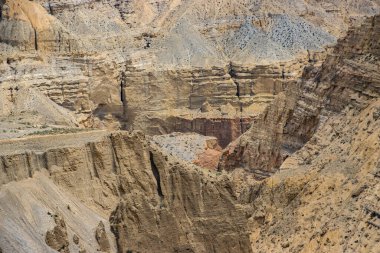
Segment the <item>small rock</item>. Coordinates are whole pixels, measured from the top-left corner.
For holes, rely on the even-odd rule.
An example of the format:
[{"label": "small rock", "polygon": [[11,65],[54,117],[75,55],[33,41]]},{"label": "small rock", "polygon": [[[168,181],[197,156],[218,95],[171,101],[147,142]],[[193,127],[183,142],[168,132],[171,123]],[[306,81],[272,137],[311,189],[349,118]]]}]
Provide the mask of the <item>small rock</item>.
[{"label": "small rock", "polygon": [[380,108],[377,109],[377,110],[373,112],[373,117],[376,122],[380,117]]},{"label": "small rock", "polygon": [[286,243],[282,243],[281,246],[283,248],[288,248],[290,246],[289,242],[284,242]]},{"label": "small rock", "polygon": [[367,189],[369,187],[366,185],[362,185],[362,186],[352,192],[351,197],[354,198],[358,197],[361,193]]},{"label": "small rock", "polygon": [[66,226],[64,219],[59,216],[60,215],[55,215],[54,217],[56,225],[54,228],[46,233],[45,240],[46,244],[52,248],[53,249],[58,251],[62,253],[69,253],[69,242],[67,237],[67,233]]},{"label": "small rock", "polygon": [[79,243],[79,238],[75,233],[73,236],[73,241],[77,246]]},{"label": "small rock", "polygon": [[228,115],[232,116],[236,115],[236,109],[229,103],[225,105],[222,105],[220,109],[223,116],[224,115]]},{"label": "small rock", "polygon": [[86,250],[82,248],[79,250],[79,253],[86,253]]},{"label": "small rock", "polygon": [[201,112],[203,112],[203,113],[212,111],[212,108],[208,101],[207,101],[203,103],[201,107]]},{"label": "small rock", "polygon": [[109,252],[110,248],[110,244],[106,233],[104,223],[101,221],[100,221],[96,229],[95,233],[95,237],[100,247],[100,251],[107,252]]}]

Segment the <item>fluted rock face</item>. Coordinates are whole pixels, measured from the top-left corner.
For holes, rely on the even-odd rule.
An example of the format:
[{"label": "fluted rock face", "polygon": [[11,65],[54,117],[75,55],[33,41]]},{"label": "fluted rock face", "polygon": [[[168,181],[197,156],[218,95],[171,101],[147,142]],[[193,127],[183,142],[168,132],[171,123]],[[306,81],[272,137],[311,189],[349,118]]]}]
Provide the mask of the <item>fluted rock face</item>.
[{"label": "fluted rock face", "polygon": [[[26,138],[1,142],[0,157],[0,213],[6,222],[0,223],[0,248],[5,252],[54,252],[46,243],[46,237],[50,246],[77,252],[84,249],[90,252],[107,248],[111,252],[139,251],[144,252],[161,251],[170,252],[313,252],[376,251],[379,238],[379,157],[380,111],[377,70],[379,62],[378,56],[379,17],[368,18],[360,28],[354,29],[338,45],[320,68],[311,67],[303,74],[304,81],[292,86],[277,96],[267,110],[253,122],[252,127],[225,154],[221,167],[232,173],[207,171],[177,160],[170,155],[163,155],[158,147],[147,141],[142,133],[94,131],[76,134]],[[255,181],[251,174],[235,168],[244,167],[263,181]],[[358,42],[362,48],[354,53],[350,48]],[[227,115],[232,106],[222,109]],[[55,219],[50,215],[57,213],[61,219]],[[213,113],[209,106],[204,113]],[[64,240],[54,234],[64,234]],[[270,176],[279,166],[281,170]]]},{"label": "fluted rock face", "polygon": [[[181,132],[196,132],[201,134],[214,136],[219,139],[220,144],[224,147],[234,140],[247,130],[251,121],[267,107],[277,94],[296,85],[296,81],[300,78],[305,64],[318,66],[325,57],[326,52],[308,54],[295,60],[268,65],[243,65],[232,63],[228,66],[220,67],[178,70],[174,71],[148,71],[133,67],[127,67],[127,71],[123,77],[123,98],[128,126],[132,129],[139,129],[149,134],[164,134],[176,131]],[[204,103],[208,103],[211,111],[218,111],[221,113],[198,113]],[[226,114],[223,108],[227,105],[232,107],[235,112]],[[137,63],[130,62],[130,66]]]},{"label": "fluted rock face", "polygon": [[[349,23],[355,24],[378,11],[378,1],[252,1],[244,0],[232,1],[125,1],[63,0],[45,1],[1,0],[0,38],[1,58],[1,92],[0,116],[20,115],[31,107],[56,123],[103,126],[117,122],[123,127],[145,130],[149,134],[190,131],[216,136],[223,147],[238,137],[224,152],[218,171],[207,170],[180,160],[163,151],[140,132],[112,132],[97,130],[68,134],[39,136],[0,141],[0,251],[9,252],[127,252],[375,252],[379,243],[380,175],[380,87],[379,64],[380,17],[366,18],[361,26],[351,28],[332,50],[326,49],[346,30]],[[65,122],[65,115],[80,118]],[[198,157],[198,164],[204,165],[204,155]],[[238,138],[251,125],[248,131]]]},{"label": "fluted rock face", "polygon": [[[267,206],[266,210],[253,215],[261,217],[264,222],[257,226],[252,238],[253,244],[253,251],[264,252],[329,252],[333,251],[340,252],[356,251],[371,252],[376,251],[379,238],[379,227],[380,221],[377,215],[380,206],[379,199],[379,158],[380,154],[379,137],[379,99],[368,100],[367,106],[359,112],[355,110],[348,110],[343,113],[332,115],[321,125],[307,144],[287,159],[281,166],[281,170],[271,177],[263,181],[264,186],[259,190],[253,192],[255,206]],[[269,244],[268,241],[277,242]]]},{"label": "fluted rock face", "polygon": [[[312,156],[312,161],[297,167],[289,160],[283,166],[287,169],[264,181],[250,186],[247,176],[243,176],[237,184],[225,175],[209,175],[196,168],[184,165],[162,155],[156,150],[147,146],[141,134],[115,134],[111,136],[92,133],[72,136],[54,137],[63,148],[51,148],[51,137],[44,137],[27,144],[25,140],[2,143],[2,147],[9,152],[38,144],[34,149],[42,156],[36,164],[32,158],[11,165],[10,161],[18,160],[2,152],[2,158],[8,166],[0,171],[10,172],[21,165],[38,168],[43,172],[46,165],[55,182],[94,209],[107,214],[113,209],[110,220],[113,232],[116,236],[119,252],[130,250],[149,252],[158,249],[168,251],[222,252],[226,249],[236,252],[251,251],[243,239],[248,228],[252,231],[251,239],[253,250],[278,252],[283,251],[296,252],[304,250],[328,252],[331,246],[338,251],[353,250],[360,235],[352,232],[358,227],[367,234],[365,246],[370,251],[375,249],[378,236],[376,228],[378,221],[375,214],[378,207],[377,176],[379,105],[376,101],[365,110],[349,119],[339,116],[328,121],[343,123],[333,130],[328,123],[319,130],[317,136],[320,140],[311,142],[293,157],[303,161]],[[67,202],[62,207],[65,217],[72,217],[67,205],[75,212],[86,212],[72,220],[65,218],[66,225],[93,214],[80,205]],[[94,231],[100,221],[95,216],[91,221],[90,237],[83,237],[82,243],[91,238],[95,241]],[[20,249],[20,245],[12,247],[0,240],[0,245],[4,250]],[[17,187],[22,190],[25,186],[25,181],[19,181]],[[45,179],[37,182],[45,187],[50,184]],[[114,167],[116,172],[107,172],[107,167]],[[74,231],[81,236],[86,235],[85,231]],[[362,211],[363,219],[354,218]],[[2,205],[2,210],[9,212],[7,205]],[[83,139],[84,143],[78,146],[78,140]],[[114,184],[114,192],[107,190]],[[63,142],[57,138],[65,139],[68,143]],[[360,129],[360,135],[353,134]],[[91,144],[84,144],[92,138]],[[76,142],[70,144],[70,138]],[[69,238],[69,247],[73,244]],[[45,148],[49,150],[41,154]],[[115,208],[107,208],[107,204]],[[14,216],[8,215],[7,220]]]},{"label": "fluted rock face", "polygon": [[[53,241],[52,245],[64,245],[74,252],[85,249],[93,253],[99,246],[96,238],[104,237],[103,229],[99,222],[105,223],[105,231],[110,242],[110,252],[140,251],[151,252],[157,249],[167,252],[314,252],[318,250],[322,252],[362,249],[370,252],[377,249],[379,219],[376,214],[379,206],[378,200],[379,114],[379,101],[373,101],[367,108],[351,117],[339,115],[330,118],[307,145],[284,163],[282,171],[260,182],[252,181],[249,174],[236,171],[229,175],[207,172],[199,168],[187,165],[161,153],[154,145],[147,143],[141,133],[121,133],[93,132],[59,136],[50,136],[1,142],[1,178],[3,184],[0,195],[1,211],[6,222],[0,223],[0,247],[6,252],[51,252],[45,242],[45,233],[52,230],[63,231],[62,221],[67,229],[67,241],[49,236]],[[51,216],[60,212],[58,223]],[[20,205],[30,211],[27,218]],[[23,155],[25,149],[33,151]],[[108,229],[108,216],[112,233]],[[16,237],[21,244],[14,243]],[[50,174],[49,178],[40,173]],[[359,239],[365,243],[358,244]],[[40,221],[37,227],[36,220]]]},{"label": "fluted rock face", "polygon": [[[172,157],[165,156],[153,146],[149,145],[141,133],[115,133],[110,135],[105,132],[90,132],[83,134],[43,137],[4,142],[1,157],[1,183],[5,184],[14,181],[19,181],[21,187],[23,181],[37,173],[47,171],[52,181],[65,191],[70,193],[97,212],[105,216],[110,215],[111,230],[116,237],[118,252],[132,251],[150,252],[158,249],[169,252],[177,251],[206,252],[214,251],[221,252],[251,252],[245,209],[239,205],[230,180],[226,175],[218,175],[214,172],[207,173],[198,167],[178,162]],[[0,245],[11,249],[9,245],[0,239]],[[21,150],[25,148],[33,150],[25,155]],[[9,227],[0,227],[6,231]],[[59,143],[61,147],[53,147]],[[53,238],[51,232],[48,237]],[[65,241],[65,248],[69,247]]]},{"label": "fluted rock face", "polygon": [[[238,99],[236,95],[237,89],[235,84],[231,79],[226,68],[215,68],[194,70],[191,69],[179,71],[167,71],[160,73],[152,71],[130,71],[126,73],[125,84],[125,89],[126,99],[131,116],[143,110],[164,110],[182,108],[199,109],[206,100],[211,104],[216,106],[225,104],[227,102],[231,102],[236,104]],[[137,97],[132,94],[141,94]]]},{"label": "fluted rock face", "polygon": [[[183,70],[159,72],[140,70],[133,68],[129,68],[125,75],[125,87],[126,101],[131,112],[131,120],[134,120],[133,114],[139,110],[163,110],[183,108],[200,109],[202,105],[206,100],[212,106],[216,108],[229,103],[239,110],[242,104],[245,106],[241,109],[249,114],[249,107],[254,101],[256,94],[277,94],[285,89],[288,84],[300,77],[307,58],[293,62],[289,62],[279,63],[275,66],[267,65],[246,67],[239,65],[231,65],[231,66]],[[137,93],[141,93],[141,97],[132,96]],[[240,99],[245,99],[244,103],[241,103]],[[167,90],[173,91],[167,95]]]},{"label": "fluted rock face", "polygon": [[[163,251],[186,252],[208,252],[212,251],[223,252],[233,251],[244,252],[251,252],[248,236],[245,229],[246,222],[243,210],[234,204],[234,197],[230,195],[228,180],[224,179],[214,179],[203,181],[206,177],[190,170],[184,171],[179,169],[177,164],[168,171],[159,170],[160,166],[165,166],[165,159],[159,159],[153,154],[151,158],[153,170],[157,170],[155,178],[157,179],[157,192],[151,196],[135,194],[125,194],[121,202],[111,216],[110,220],[113,225],[113,230],[116,235],[120,252],[142,250],[146,252],[151,252],[158,248]],[[148,199],[156,198],[154,202]],[[226,213],[233,214],[226,217]],[[211,206],[219,206],[215,209]],[[139,224],[136,228],[135,224]]]}]

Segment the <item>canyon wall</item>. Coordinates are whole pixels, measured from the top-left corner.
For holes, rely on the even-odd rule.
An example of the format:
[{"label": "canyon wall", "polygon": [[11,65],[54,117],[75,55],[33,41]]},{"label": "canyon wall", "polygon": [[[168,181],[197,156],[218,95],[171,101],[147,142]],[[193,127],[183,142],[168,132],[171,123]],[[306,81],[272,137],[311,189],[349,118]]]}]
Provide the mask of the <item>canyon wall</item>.
[{"label": "canyon wall", "polygon": [[260,170],[272,172],[276,171],[285,159],[303,146],[314,135],[318,128],[324,125],[327,118],[336,114],[357,113],[379,97],[379,81],[375,70],[379,65],[378,59],[379,55],[377,39],[379,35],[379,17],[377,16],[366,20],[360,28],[351,29],[346,37],[339,41],[333,52],[329,56],[320,68],[307,67],[302,80],[298,85],[278,96],[260,118],[253,122],[250,130],[227,149],[219,167],[228,170],[237,167],[243,167],[251,171]]},{"label": "canyon wall", "polygon": [[222,111],[221,106],[233,106],[237,111],[236,115],[229,117],[234,129],[238,129],[234,137],[219,141],[224,145],[245,131],[246,126],[234,125],[239,120],[247,123],[260,114],[278,93],[285,90],[299,79],[304,66],[313,63],[317,65],[323,61],[326,51],[347,29],[349,24],[357,24],[367,15],[378,13],[378,2],[364,0],[342,3],[334,1],[312,2],[298,1],[296,5],[291,1],[256,1],[240,0],[234,3],[227,1],[205,3],[201,1],[133,1],[126,2],[113,0],[49,1],[3,0],[1,4],[0,37],[1,55],[0,82],[7,86],[18,87],[33,87],[41,91],[53,101],[74,113],[80,125],[87,127],[98,127],[114,129],[139,129],[151,134],[187,131],[188,126],[174,127],[162,117],[163,126],[154,119],[162,116],[158,110],[184,121],[191,115],[206,128],[214,128],[209,122],[217,122],[225,117],[206,115],[194,116],[206,101],[214,110]]},{"label": "canyon wall", "polygon": [[[228,175],[219,175],[215,172],[207,172],[198,167],[180,162],[171,156],[164,156],[153,144],[149,144],[142,133],[137,132],[133,133],[121,132],[109,134],[103,131],[76,134],[28,138],[21,140],[2,141],[1,162],[1,185],[17,181],[18,187],[23,190],[25,183],[41,180],[58,191],[71,194],[73,201],[80,201],[95,214],[108,218],[112,232],[116,238],[117,252],[133,251],[150,252],[158,249],[169,252],[229,252],[233,251],[250,252],[250,244],[244,208],[239,205]],[[19,246],[27,253],[29,247],[45,247],[41,241],[25,241],[24,245],[7,244],[7,240],[11,240],[11,229],[17,229],[21,237],[27,228],[19,224],[16,228],[12,228],[3,223],[1,234],[7,237],[0,237],[0,246],[5,252],[17,251]],[[56,207],[49,206],[48,212],[55,214],[59,212],[63,220],[69,221],[70,230],[68,234],[79,233],[71,228],[73,218],[68,210],[61,211],[61,208],[74,208],[74,212],[81,208],[71,203],[61,203]],[[40,173],[44,173],[50,178],[36,179]],[[7,224],[17,218],[12,215],[6,218]],[[84,249],[91,250],[92,245],[83,244]],[[48,215],[41,215],[40,219],[51,219]],[[74,245],[70,237],[67,245]],[[109,240],[114,238],[112,234],[108,233]],[[77,235],[83,240],[88,240],[88,238]],[[22,149],[31,150],[25,154]],[[108,223],[99,217],[98,221]],[[85,225],[85,229],[95,229]]]},{"label": "canyon wall", "polygon": [[[0,1],[1,79],[2,92],[1,114],[6,116],[25,110],[35,102],[33,109],[54,119],[77,117],[64,123],[73,127],[76,123],[91,127],[143,129],[150,134],[160,134],[175,131],[189,131],[216,136],[223,147],[236,138],[225,150],[217,171],[209,170],[187,163],[163,152],[141,132],[109,132],[105,130],[83,130],[77,133],[35,136],[0,141],[0,252],[150,252],[154,251],[177,252],[372,252],[377,250],[379,240],[380,178],[380,104],[379,49],[380,16],[369,17],[358,27],[352,27],[332,50],[325,49],[347,30],[347,26],[362,21],[364,15],[376,14],[378,1],[296,1],[234,1],[207,2],[203,1],[36,1]],[[294,37],[303,29],[314,31],[324,40],[311,42],[314,37],[308,33],[299,40]],[[255,42],[262,42],[277,50],[258,52]],[[243,16],[252,11],[261,14],[253,18]],[[291,29],[289,37],[282,38],[287,27]],[[252,41],[252,35],[258,35],[261,41]],[[234,35],[243,43],[235,45]],[[50,113],[40,110],[45,104]],[[247,59],[230,58],[246,55]],[[188,46],[195,52],[182,50]],[[287,26],[278,26],[282,20]]]},{"label": "canyon wall", "polygon": [[304,82],[299,84],[299,88],[291,92],[288,91],[276,98],[263,116],[253,124],[251,129],[226,151],[220,167],[237,174],[243,167],[263,183],[249,187],[247,201],[255,207],[252,215],[251,238],[253,251],[262,252],[375,252],[379,239],[379,194],[380,120],[379,116],[380,104],[379,79],[376,71],[379,67],[379,50],[380,20],[377,16],[367,19],[361,27],[351,29],[347,37],[341,40],[320,69],[311,69],[304,73]]}]

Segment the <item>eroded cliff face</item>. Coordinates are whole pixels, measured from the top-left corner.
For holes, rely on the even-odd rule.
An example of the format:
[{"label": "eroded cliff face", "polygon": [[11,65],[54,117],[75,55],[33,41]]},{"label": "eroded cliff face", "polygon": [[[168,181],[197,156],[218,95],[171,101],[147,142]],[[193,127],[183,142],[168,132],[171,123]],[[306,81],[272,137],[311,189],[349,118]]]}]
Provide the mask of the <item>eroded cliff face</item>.
[{"label": "eroded cliff face", "polygon": [[[233,169],[232,173],[237,173],[240,166],[252,173],[263,182],[249,187],[247,201],[255,207],[250,224],[252,231],[251,238],[253,251],[262,252],[375,252],[379,239],[379,220],[378,216],[379,204],[379,179],[378,175],[380,151],[379,146],[379,85],[377,73],[372,70],[379,68],[379,32],[380,18],[376,16],[365,21],[361,27],[350,30],[349,35],[339,42],[332,55],[328,56],[321,69],[312,69],[304,74],[304,78],[317,77],[299,84],[299,89],[287,92],[276,98],[266,112],[239,141],[226,152],[220,168]],[[259,128],[267,126],[267,132]],[[270,123],[269,119],[274,119],[275,123]]]},{"label": "eroded cliff face", "polygon": [[[379,159],[380,155],[379,52],[380,16],[366,18],[361,26],[350,29],[346,38],[340,39],[332,51],[324,49],[347,29],[346,24],[361,22],[363,15],[376,13],[378,1],[269,1],[235,1],[220,1],[216,9],[212,2],[196,1],[47,1],[12,1],[1,1],[1,34],[12,34],[3,37],[2,92],[1,116],[19,118],[25,111],[49,118],[53,124],[119,127],[142,129],[151,134],[179,131],[190,131],[217,136],[222,147],[237,138],[224,152],[218,171],[207,170],[183,161],[162,150],[141,132],[112,132],[96,130],[67,134],[36,136],[0,141],[0,252],[154,252],[158,250],[168,252],[374,252],[378,247],[380,220]],[[315,32],[322,40],[314,41],[311,33],[295,38],[302,29]],[[261,52],[257,50],[257,42],[269,46]],[[253,10],[261,15],[251,18],[246,15]],[[290,37],[283,36],[284,28],[290,28]],[[120,35],[128,28],[133,37]],[[65,115],[76,118],[65,122]],[[45,104],[50,110],[42,110]]]},{"label": "eroded cliff face", "polygon": [[[116,237],[117,252],[135,251],[150,252],[158,249],[168,252],[208,252],[212,251],[223,252],[251,252],[245,212],[245,208],[239,205],[229,177],[178,161],[174,157],[164,155],[153,145],[146,141],[143,134],[122,132],[110,134],[106,132],[90,132],[77,134],[28,138],[24,140],[2,141],[1,173],[3,200],[12,206],[17,200],[26,205],[19,196],[10,201],[8,190],[14,184],[21,192],[30,186],[44,192],[42,199],[33,200],[43,206],[40,212],[30,214],[48,223],[52,221],[48,213],[54,214],[59,213],[59,218],[55,218],[56,227],[47,231],[47,226],[31,229],[38,240],[24,240],[23,246],[7,242],[12,241],[12,231],[17,230],[20,238],[26,237],[27,227],[17,222],[14,228],[7,225],[19,219],[6,210],[2,209],[6,213],[1,229],[4,236],[0,237],[0,245],[5,252],[14,251],[30,252],[28,248],[47,248],[43,241],[46,233],[46,241],[53,241],[49,245],[54,248],[62,246],[65,252],[78,246],[72,238],[73,234],[86,241],[79,246],[91,252],[98,246],[94,241],[96,225],[101,221],[111,226],[112,233],[106,233],[112,242]],[[89,209],[94,218],[83,228],[91,230],[88,235],[82,235],[83,232],[71,227],[78,213]],[[69,194],[73,200],[58,199],[47,205],[45,201],[55,196],[37,184],[41,181],[53,188],[55,192]],[[56,233],[67,234],[67,240],[59,241]],[[115,252],[112,243],[107,252]],[[109,217],[110,223],[104,221],[104,217]],[[21,149],[32,150],[25,154]],[[49,178],[39,176],[42,172]],[[87,244],[92,235],[92,244]],[[27,214],[20,210],[22,217]],[[88,219],[84,214],[83,223]],[[82,202],[80,206],[76,204],[78,200]],[[55,147],[56,143],[62,147]],[[54,203],[59,203],[55,208]]]},{"label": "eroded cliff face", "polygon": [[[194,123],[205,129],[216,128],[211,131],[197,130],[203,134],[210,133],[219,138],[223,146],[235,139],[248,128],[246,122],[250,121],[263,111],[276,95],[294,84],[300,77],[305,65],[321,63],[329,47],[348,30],[348,25],[358,23],[367,15],[373,15],[379,11],[378,2],[365,0],[344,2],[334,1],[252,1],[244,0],[235,2],[223,1],[206,3],[197,0],[167,1],[102,1],[48,1],[4,0],[1,4],[0,41],[1,52],[0,80],[5,86],[35,88],[42,92],[57,104],[71,111],[81,126],[88,127],[116,129],[139,129],[151,134],[189,131],[188,118],[194,118]],[[223,139],[215,134],[224,130],[217,126],[220,120],[227,121],[231,126],[232,137]],[[196,115],[205,102],[222,115]],[[225,117],[222,106],[235,107],[236,115]],[[171,117],[177,118],[180,125],[172,126]],[[240,121],[244,124],[235,124]]]},{"label": "eroded cliff face", "polygon": [[[295,60],[268,65],[241,65],[232,63],[223,67],[202,68],[160,72],[154,71],[139,70],[135,68],[129,68],[125,75],[124,87],[126,116],[130,129],[139,129],[149,134],[164,134],[172,132],[196,132],[201,134],[214,136],[219,139],[220,145],[224,147],[233,141],[248,129],[251,121],[264,111],[264,110],[278,94],[296,85],[297,80],[301,77],[305,64],[316,66],[320,65],[325,56],[326,52],[322,53],[313,53]],[[141,96],[134,96],[137,92]]]},{"label": "eroded cliff face", "polygon": [[378,49],[379,25],[379,16],[367,19],[361,27],[350,30],[347,37],[339,41],[332,54],[328,56],[321,68],[308,68],[304,74],[303,81],[296,86],[279,95],[261,117],[252,123],[251,129],[237,141],[231,145],[225,153],[225,157],[221,163],[221,169],[229,169],[237,167],[243,167],[250,171],[259,170],[273,172],[277,170],[285,159],[299,149],[315,135],[317,129],[327,124],[326,119],[335,115],[350,114],[356,114],[379,97],[379,81],[375,69],[379,69],[379,53]]},{"label": "eroded cliff face", "polygon": [[258,212],[254,212],[253,217],[258,216],[252,235],[253,251],[264,252],[334,252],[372,252],[377,250],[379,222],[377,214],[379,209],[379,179],[378,175],[380,151],[379,146],[379,100],[375,99],[369,102],[365,109],[358,112],[348,111],[342,114],[332,116],[322,124],[308,143],[285,161],[274,175],[264,180],[261,188],[252,188],[251,193],[253,206],[259,207]]},{"label": "eroded cliff face", "polygon": [[[113,128],[118,128],[104,120],[100,122],[99,118],[109,114],[109,118],[114,122],[123,117],[122,102],[120,98],[120,86],[121,72],[124,67],[125,57],[123,53],[123,45],[127,44],[126,26],[122,21],[117,10],[105,4],[97,2],[89,3],[85,6],[74,4],[58,10],[53,7],[53,2],[48,4],[31,1],[17,0],[13,1],[2,1],[1,6],[2,13],[1,18],[1,81],[5,86],[34,88],[42,92],[57,104],[73,112],[80,124],[89,127],[96,127],[109,126]],[[112,108],[112,112],[103,112],[106,106]],[[90,16],[97,17],[96,21],[90,23]]]}]

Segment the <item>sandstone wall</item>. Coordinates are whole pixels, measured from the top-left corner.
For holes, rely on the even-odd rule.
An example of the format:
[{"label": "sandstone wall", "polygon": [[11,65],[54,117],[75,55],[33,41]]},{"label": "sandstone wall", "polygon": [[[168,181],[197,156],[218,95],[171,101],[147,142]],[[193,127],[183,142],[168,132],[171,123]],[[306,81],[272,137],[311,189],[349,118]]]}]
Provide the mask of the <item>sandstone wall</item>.
[{"label": "sandstone wall", "polygon": [[[194,109],[214,109],[227,101],[238,116],[224,120],[220,107],[221,118],[175,119],[173,125],[157,124],[159,131],[185,130],[217,135],[226,143],[236,137],[243,120],[240,93],[251,97],[251,93],[269,92],[278,95],[266,111],[254,121],[249,131],[226,150],[220,168],[232,173],[206,171],[164,155],[140,133],[93,131],[86,133],[27,138],[0,142],[0,213],[6,222],[0,222],[0,251],[23,252],[52,251],[45,243],[56,249],[79,251],[82,246],[90,252],[107,248],[104,233],[109,237],[110,251],[171,252],[371,252],[377,250],[379,239],[379,118],[379,17],[368,18],[360,29],[352,29],[320,68],[309,65],[303,74],[303,81],[295,83],[285,70],[284,79],[281,66],[237,70],[235,80],[228,67],[206,68],[205,74],[200,70],[151,71],[137,68],[134,64],[123,65],[122,49],[116,47],[123,39],[102,32],[108,29],[116,33],[122,29],[129,6],[118,5],[120,26],[106,25],[82,26],[90,15],[96,13],[91,7],[102,7],[102,3],[91,1],[52,1],[44,11],[31,1],[27,10],[13,6],[20,14],[1,19],[4,42],[24,52],[11,56],[12,50],[2,55],[1,76],[8,86],[20,83],[36,85],[63,106],[86,113],[94,111],[105,118],[124,102],[119,114],[130,108],[135,115],[155,107],[166,110],[177,107],[191,107],[190,98],[194,98]],[[35,21],[29,10],[40,11],[46,19],[46,12],[57,15],[74,36],[88,30],[97,36],[84,36],[86,50],[117,50],[105,59],[96,54],[91,57],[96,78],[92,80],[86,54],[59,56],[62,62],[53,67],[44,65],[43,57],[36,52],[36,37],[38,51],[55,52],[63,42],[49,44],[56,34]],[[224,1],[218,8],[205,1],[196,2],[194,10],[187,12],[191,2],[154,1],[144,5],[151,13],[149,20],[162,24],[162,31],[170,31],[172,23],[187,14],[196,16],[200,20],[211,12],[213,17],[221,18],[236,11],[243,14],[246,9],[233,3],[234,9],[225,8],[231,1]],[[323,10],[330,12],[327,22],[342,15],[344,20],[352,17],[350,7],[355,6],[355,16],[375,12],[374,2],[360,1],[319,1],[323,8],[309,9],[302,3],[294,7],[296,15],[304,15],[315,23],[322,22],[318,18]],[[276,11],[282,10],[293,1],[263,2],[258,6],[264,8],[269,2]],[[133,46],[148,47],[145,38],[151,36],[138,34]],[[155,66],[150,53],[143,53],[143,66]],[[80,99],[89,100],[96,105],[89,109],[81,105]],[[116,11],[103,6],[107,17],[115,17]],[[333,28],[332,22],[325,28],[339,34],[344,28]],[[264,29],[270,20],[262,19],[256,25]],[[181,61],[186,62],[187,52],[176,52]],[[151,5],[162,4],[163,17]],[[135,28],[142,17],[138,12],[133,18]],[[203,42],[201,49],[209,53],[210,42]],[[33,27],[48,38],[33,35]],[[75,246],[74,231],[82,243]],[[169,41],[181,35],[178,28]],[[296,64],[293,70],[299,73],[303,66]],[[50,210],[62,211],[63,220],[56,214]],[[251,78],[261,85],[250,87]],[[72,52],[70,47],[62,46],[64,52]],[[210,97],[209,106],[205,105],[204,97]],[[249,171],[262,181],[254,181]],[[80,19],[72,19],[72,10]],[[10,40],[11,35],[17,35],[17,41]],[[10,33],[3,27],[12,27]],[[339,10],[343,5],[348,12]],[[158,120],[170,118],[168,114]],[[199,12],[204,6],[207,12]],[[98,39],[104,36],[104,43]],[[115,238],[108,231],[109,226]]]},{"label": "sandstone wall", "polygon": [[[110,217],[111,228],[116,238],[118,252],[132,251],[150,252],[155,250],[185,252],[251,252],[244,208],[239,206],[227,176],[218,176],[214,173],[203,171],[198,167],[178,162],[172,157],[163,156],[157,149],[149,145],[141,133],[127,133],[123,132],[110,134],[90,133],[53,137],[40,137],[16,141],[4,142],[1,158],[1,185],[14,181],[21,181],[31,177],[38,171],[46,171],[53,182],[66,192],[70,193],[97,212]],[[21,150],[26,147],[32,151],[25,153]],[[56,142],[63,147],[53,147]]]},{"label": "sandstone wall", "polygon": [[[1,3],[0,39],[1,57],[1,82],[37,87],[59,104],[75,112],[81,124],[92,127],[128,128],[134,124],[135,115],[147,111],[191,108],[196,111],[208,97],[209,103],[216,108],[229,103],[247,115],[243,119],[258,114],[273,97],[293,83],[299,76],[304,65],[310,60],[319,59],[313,56],[313,51],[319,51],[334,42],[334,36],[340,36],[354,17],[360,20],[363,15],[373,15],[378,10],[377,3],[362,0],[342,4],[335,1],[309,2],[300,1],[296,6],[290,2],[259,1],[254,5],[244,0],[232,4],[223,0],[216,7],[214,2],[206,3],[199,1],[131,1],[125,2],[112,0],[99,2],[91,0],[69,1],[44,1],[8,0]],[[278,57],[269,46],[274,43],[286,57]],[[252,36],[269,39],[269,42],[252,40]],[[127,121],[125,111],[130,111]],[[288,30],[288,36],[280,36]],[[302,32],[304,28],[310,32]],[[255,58],[259,52],[261,57]]]},{"label": "sandstone wall", "polygon": [[[231,64],[231,66],[154,72],[144,69],[145,64],[138,67],[131,67],[137,62],[132,62],[127,65],[127,70],[123,76],[124,95],[123,100],[128,129],[139,129],[149,134],[164,134],[176,131],[183,132],[195,132],[205,135],[216,136],[219,140],[220,144],[224,147],[241,135],[249,126],[251,120],[261,113],[276,95],[296,85],[296,81],[301,77],[303,68],[307,65],[318,66],[324,58],[325,53],[316,54],[289,62],[280,63],[273,65],[246,66]],[[206,114],[201,113],[204,104],[208,104],[211,110],[221,111],[221,116]],[[224,116],[224,108],[227,104],[236,111],[227,117]]]}]

